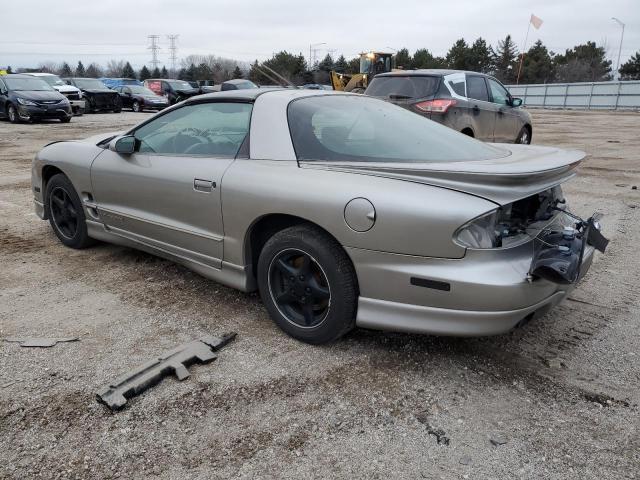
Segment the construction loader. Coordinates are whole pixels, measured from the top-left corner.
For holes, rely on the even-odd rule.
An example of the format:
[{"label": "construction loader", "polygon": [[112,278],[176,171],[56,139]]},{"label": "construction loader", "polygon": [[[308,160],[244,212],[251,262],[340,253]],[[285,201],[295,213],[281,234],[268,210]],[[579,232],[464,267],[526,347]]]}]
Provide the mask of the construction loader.
[{"label": "construction loader", "polygon": [[360,53],[360,72],[354,74],[340,73],[335,71],[331,71],[331,82],[334,90],[341,91],[359,93],[363,93],[367,86],[369,81],[377,74],[392,71],[394,61],[393,54],[380,52]]}]

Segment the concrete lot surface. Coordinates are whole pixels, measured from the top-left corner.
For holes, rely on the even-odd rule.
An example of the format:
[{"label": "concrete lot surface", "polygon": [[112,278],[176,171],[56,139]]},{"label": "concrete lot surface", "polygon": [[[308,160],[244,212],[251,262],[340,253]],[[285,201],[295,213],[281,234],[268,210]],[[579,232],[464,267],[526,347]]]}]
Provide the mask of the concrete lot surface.
[{"label": "concrete lot surface", "polygon": [[[66,124],[13,125],[0,121],[0,336],[80,337],[80,341],[34,350],[0,340],[0,478],[19,479],[45,478],[162,478],[166,479],[255,478],[427,478],[618,479],[640,477],[640,288],[640,193],[631,186],[640,185],[640,117],[638,113],[534,111],[534,143],[582,149],[589,153],[576,178],[564,187],[571,209],[585,217],[597,210],[607,214],[602,223],[611,243],[570,299],[545,317],[507,335],[480,339],[457,339],[357,330],[332,346],[310,347],[286,336],[273,325],[257,296],[230,290],[171,263],[137,251],[104,244],[79,252],[61,246],[48,225],[33,214],[29,167],[34,154],[49,141],[84,137],[133,125],[149,115],[131,113],[86,115]],[[114,377],[185,341],[233,330],[239,335],[210,365],[191,367],[192,377],[182,382],[171,378],[129,402],[127,409],[113,414],[94,400],[97,389]]]}]

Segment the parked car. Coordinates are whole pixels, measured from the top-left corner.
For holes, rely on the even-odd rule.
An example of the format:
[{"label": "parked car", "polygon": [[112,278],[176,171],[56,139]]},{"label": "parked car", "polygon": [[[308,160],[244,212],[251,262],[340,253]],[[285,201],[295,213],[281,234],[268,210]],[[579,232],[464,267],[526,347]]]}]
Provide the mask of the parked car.
[{"label": "parked car", "polygon": [[79,89],[71,85],[66,84],[59,76],[48,73],[28,73],[27,75],[35,76],[45,81],[56,90],[65,96],[69,101],[74,115],[83,115],[85,108],[85,102]]},{"label": "parked car", "polygon": [[104,77],[100,77],[99,80],[106,86],[111,89],[116,89],[117,87],[127,85],[142,86],[143,84],[142,82],[136,79],[130,78],[118,78]]},{"label": "parked car", "polygon": [[483,143],[389,103],[363,95],[299,89],[246,89],[203,95],[171,107],[125,132],[100,134],[81,141],[50,143],[33,160],[32,179],[36,214],[49,222],[63,245],[83,249],[99,239],[148,251],[183,264],[205,276],[243,291],[258,290],[269,313],[282,329],[300,340],[319,344],[336,339],[355,326],[447,335],[485,335],[502,333],[548,311],[568,295],[590,267],[595,245],[603,251],[606,244],[594,219],[583,222],[561,211],[566,207],[560,184],[572,178],[585,153],[550,147]]},{"label": "parked car", "polygon": [[42,79],[30,75],[16,74],[8,74],[0,77],[0,115],[8,118],[10,122],[15,123],[23,121],[28,122],[45,119],[58,119],[64,123],[68,123],[73,115],[69,100]]},{"label": "parked car", "polygon": [[370,96],[382,98],[482,141],[528,144],[532,142],[532,122],[530,114],[521,107],[522,99],[513,98],[507,90],[497,79],[481,73],[449,70],[434,70],[426,69],[379,74],[373,79],[364,93]]},{"label": "parked car", "polygon": [[79,77],[77,78],[67,78],[63,79],[70,85],[73,85],[81,90],[85,99],[85,112],[90,113],[98,111],[111,111],[118,114],[122,108],[119,94],[105,86],[101,81],[96,78],[85,78]]},{"label": "parked car", "polygon": [[124,108],[130,108],[135,112],[141,112],[145,110],[161,110],[169,106],[168,100],[164,97],[156,94],[146,87],[134,85],[116,87],[114,90],[120,94],[121,101]]},{"label": "parked car", "polygon": [[165,96],[171,105],[196,95],[200,95],[200,90],[187,82],[182,80],[166,79],[149,79],[144,81],[144,86],[148,88],[158,95]]}]

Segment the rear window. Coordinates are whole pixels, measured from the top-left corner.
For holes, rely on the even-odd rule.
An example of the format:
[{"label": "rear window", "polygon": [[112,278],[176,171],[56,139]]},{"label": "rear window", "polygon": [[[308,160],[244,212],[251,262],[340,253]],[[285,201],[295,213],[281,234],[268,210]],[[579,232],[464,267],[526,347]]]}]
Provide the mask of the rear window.
[{"label": "rear window", "polygon": [[439,84],[440,77],[434,76],[388,76],[386,77],[375,77],[367,89],[365,93],[371,96],[386,97],[393,96],[410,99],[427,97],[435,94]]},{"label": "rear window", "polygon": [[364,96],[348,95],[324,95],[295,100],[288,105],[288,118],[291,136],[298,160],[317,161],[396,162],[430,163],[481,160],[506,156],[509,152],[483,143],[391,103]]}]

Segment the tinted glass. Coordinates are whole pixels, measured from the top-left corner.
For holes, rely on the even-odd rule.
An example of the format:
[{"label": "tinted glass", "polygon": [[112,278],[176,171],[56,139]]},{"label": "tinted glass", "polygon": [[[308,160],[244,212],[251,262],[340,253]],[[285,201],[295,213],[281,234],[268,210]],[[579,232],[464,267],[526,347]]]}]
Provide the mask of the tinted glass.
[{"label": "tinted glass", "polygon": [[49,85],[54,86],[64,86],[65,84],[58,76],[52,75],[44,75],[42,76],[38,76],[37,78],[41,79],[48,83]]},{"label": "tinted glass", "polygon": [[192,90],[193,88],[188,82],[179,80],[171,80],[166,82],[168,84],[175,90]]},{"label": "tinted glass", "polygon": [[371,96],[385,97],[394,96],[402,98],[421,98],[434,95],[439,84],[440,77],[432,76],[390,76],[386,77],[375,77],[364,93]]},{"label": "tinted glass", "polygon": [[473,76],[467,76],[466,82],[467,84],[467,97],[478,100],[487,101],[489,100],[488,94],[485,81],[483,77]]},{"label": "tinted glass", "polygon": [[495,103],[507,105],[509,102],[509,95],[506,89],[500,84],[496,81],[492,79],[488,79],[492,95],[493,101]]},{"label": "tinted glass", "polygon": [[240,103],[206,103],[195,105],[188,105],[172,111],[155,119],[136,130],[134,134],[139,141],[139,151],[144,153],[183,155],[198,155],[222,157],[235,157],[248,131],[252,108],[252,104]]},{"label": "tinted glass", "polygon": [[35,77],[27,78],[15,78],[7,76],[3,79],[10,90],[19,91],[55,91],[50,85],[43,80]]},{"label": "tinted glass", "polygon": [[298,160],[378,162],[445,162],[479,160],[504,156],[507,152],[493,147],[390,103],[364,96],[327,95],[301,99],[291,102],[288,108],[288,119],[292,139]]},{"label": "tinted glass", "polygon": [[155,96],[155,93],[148,88],[141,86],[133,85],[129,87],[126,87],[127,91],[138,94],[151,96]]},{"label": "tinted glass", "polygon": [[104,83],[97,79],[81,78],[73,80],[77,87],[84,89],[89,89],[106,90],[107,88]]},{"label": "tinted glass", "polygon": [[452,90],[458,95],[463,96],[461,97],[466,97],[465,84],[465,83],[464,79],[455,79],[457,80],[452,80],[448,81],[448,83]]}]

